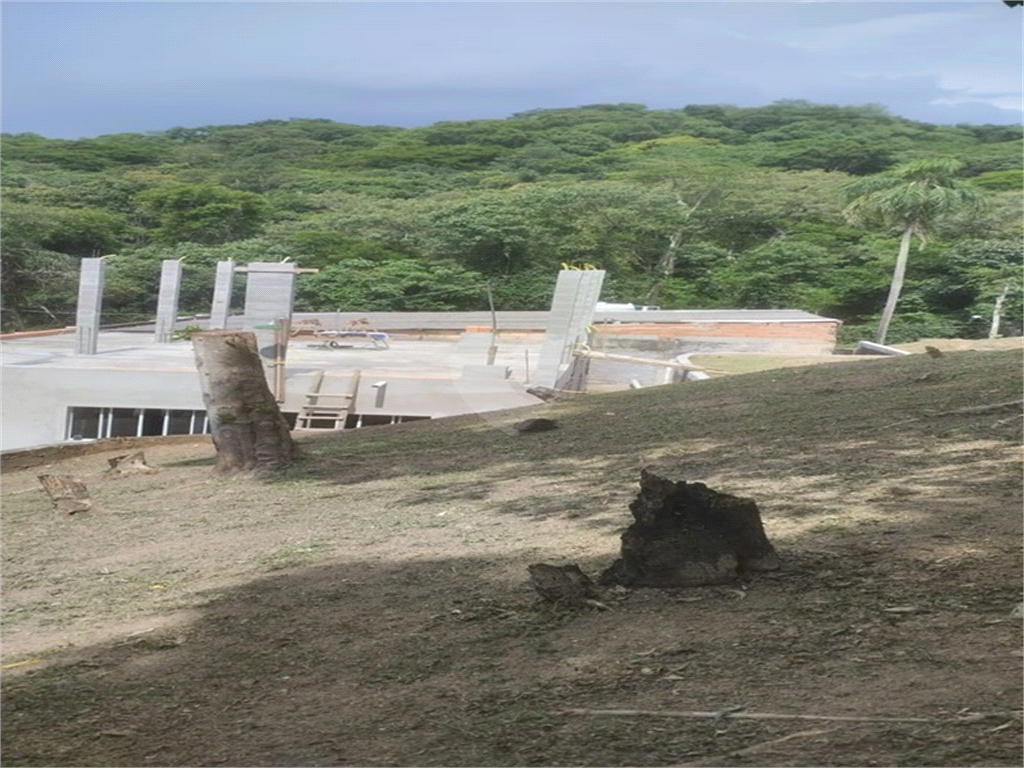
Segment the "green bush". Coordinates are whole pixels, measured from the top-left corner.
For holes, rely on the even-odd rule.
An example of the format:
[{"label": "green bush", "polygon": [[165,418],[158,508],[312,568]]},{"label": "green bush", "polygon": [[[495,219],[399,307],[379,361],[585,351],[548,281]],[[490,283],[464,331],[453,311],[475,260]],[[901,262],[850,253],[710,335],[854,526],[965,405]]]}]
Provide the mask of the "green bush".
[{"label": "green bush", "polygon": [[[888,329],[886,340],[887,345],[914,342],[923,338],[952,338],[963,337],[965,333],[974,335],[963,323],[953,318],[926,313],[911,313],[900,315],[898,309]],[[841,346],[853,345],[860,340],[874,341],[878,328],[878,320],[874,318],[873,322],[845,325],[841,326],[837,335],[837,344]]]}]

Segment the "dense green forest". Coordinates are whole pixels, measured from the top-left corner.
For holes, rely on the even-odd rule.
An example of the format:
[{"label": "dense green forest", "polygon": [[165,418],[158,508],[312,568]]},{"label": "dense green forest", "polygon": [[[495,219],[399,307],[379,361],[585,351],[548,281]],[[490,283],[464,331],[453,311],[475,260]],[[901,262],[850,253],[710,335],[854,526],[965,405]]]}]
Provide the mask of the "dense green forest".
[{"label": "dense green forest", "polygon": [[153,317],[160,259],[185,258],[182,312],[209,312],[215,261],[290,261],[321,271],[299,278],[297,310],[485,310],[489,283],[498,309],[546,309],[561,263],[584,263],[608,270],[603,299],[673,308],[798,308],[844,320],[846,339],[869,335],[886,301],[903,227],[887,218],[850,215],[865,178],[898,178],[898,169],[917,162],[949,157],[958,182],[978,192],[979,203],[932,211],[925,226],[918,227],[889,341],[929,336],[985,336],[997,298],[1004,295],[1003,334],[1022,333],[1022,129],[1018,126],[940,126],[899,119],[876,107],[846,107],[783,102],[760,108],[700,106],[658,111],[628,104],[531,111],[500,120],[440,123],[417,129],[341,124],[324,120],[269,121],[243,126],[211,126],[67,141],[25,134],[2,136],[2,319],[4,331],[73,324],[78,258],[109,254],[103,322],[111,324]]}]

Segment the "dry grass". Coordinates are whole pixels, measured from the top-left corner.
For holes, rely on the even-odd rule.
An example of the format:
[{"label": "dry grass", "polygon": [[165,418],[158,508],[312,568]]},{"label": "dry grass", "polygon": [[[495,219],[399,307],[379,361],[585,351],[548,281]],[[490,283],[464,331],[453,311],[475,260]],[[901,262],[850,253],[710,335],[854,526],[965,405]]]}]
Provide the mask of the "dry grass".
[{"label": "dry grass", "polygon": [[[556,765],[660,765],[707,761],[725,765],[1019,765],[1021,728],[1007,715],[950,724],[958,711],[1001,712],[1020,710],[1020,624],[1007,616],[1021,597],[1021,410],[965,411],[969,407],[1021,399],[1021,353],[958,353],[769,371],[693,384],[582,397],[534,409],[562,425],[554,432],[519,436],[509,428],[521,411],[304,438],[302,460],[288,475],[271,481],[212,478],[210,446],[164,446],[146,453],[159,475],[108,479],[103,453],[4,476],[3,663],[20,665],[4,671],[3,765]],[[756,499],[784,568],[731,589],[645,590],[608,595],[612,612],[561,614],[536,608],[524,570],[532,561],[576,562],[592,574],[614,559],[641,465]],[[753,711],[926,717],[927,724],[831,724],[823,735],[785,737],[807,728],[784,721],[671,721],[565,715],[568,708],[718,709],[735,703]],[[53,514],[34,477],[44,471],[74,473],[90,485],[97,511],[68,519]],[[731,753],[771,742],[742,758]]]}]

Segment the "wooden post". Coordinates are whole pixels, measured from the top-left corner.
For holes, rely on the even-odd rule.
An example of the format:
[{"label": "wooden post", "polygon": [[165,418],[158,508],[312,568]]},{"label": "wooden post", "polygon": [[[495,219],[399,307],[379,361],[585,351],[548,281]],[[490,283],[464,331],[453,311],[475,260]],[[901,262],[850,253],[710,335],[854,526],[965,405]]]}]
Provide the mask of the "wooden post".
[{"label": "wooden post", "polygon": [[285,383],[286,379],[285,372],[287,343],[290,335],[290,321],[286,318],[281,318],[275,321],[275,356],[272,364],[274,369],[274,395],[277,403],[282,403],[286,400]]}]

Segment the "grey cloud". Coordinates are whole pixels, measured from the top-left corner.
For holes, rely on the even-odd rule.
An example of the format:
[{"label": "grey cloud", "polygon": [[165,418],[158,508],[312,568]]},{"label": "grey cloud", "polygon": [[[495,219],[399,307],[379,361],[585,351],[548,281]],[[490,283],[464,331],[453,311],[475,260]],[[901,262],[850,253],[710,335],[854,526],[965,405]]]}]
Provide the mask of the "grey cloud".
[{"label": "grey cloud", "polygon": [[918,120],[1019,122],[1020,111],[997,109],[1020,95],[1007,71],[1019,72],[1021,39],[1019,18],[994,1],[961,3],[740,3],[598,3],[570,2],[442,3],[5,3],[3,129],[66,136],[308,116],[371,124],[420,125],[443,119],[499,118],[525,109],[627,101],[664,109],[692,103],[732,103],[748,107],[787,97],[843,104],[877,103]]}]

